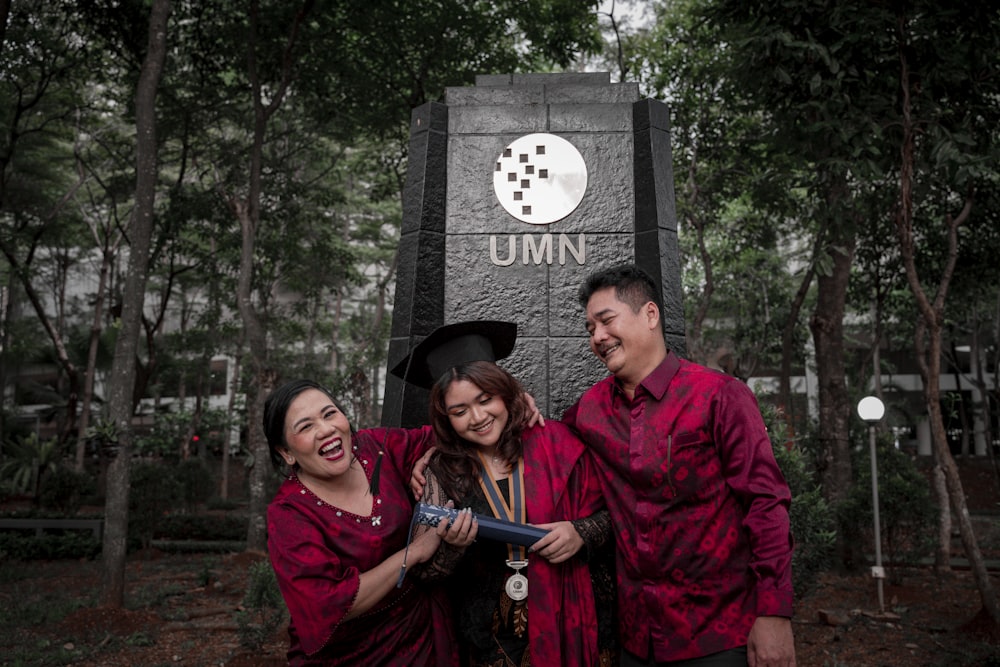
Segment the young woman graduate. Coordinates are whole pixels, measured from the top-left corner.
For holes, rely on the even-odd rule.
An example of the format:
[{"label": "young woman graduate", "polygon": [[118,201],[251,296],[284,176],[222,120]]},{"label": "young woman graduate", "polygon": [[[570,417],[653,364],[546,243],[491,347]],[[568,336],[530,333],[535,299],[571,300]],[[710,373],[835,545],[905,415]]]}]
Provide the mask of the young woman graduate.
[{"label": "young woman graduate", "polygon": [[[337,665],[454,667],[458,662],[451,614],[444,594],[411,576],[397,589],[413,509],[406,482],[415,459],[433,443],[432,429],[378,429],[355,431],[329,391],[314,382],[298,379],[276,389],[266,400],[263,423],[272,462],[277,469],[287,464],[291,471],[267,509],[269,556],[290,613],[288,663],[292,665]],[[437,532],[430,530],[409,544],[408,563],[413,564],[428,560],[442,540]]]},{"label": "young woman graduate", "polygon": [[[427,468],[422,500],[435,506],[451,502],[465,510],[452,523],[439,550],[418,577],[443,577],[453,605],[463,660],[469,667],[580,666],[609,665],[618,659],[614,631],[610,523],[603,504],[597,472],[582,442],[559,423],[524,428],[524,415],[528,407],[519,381],[494,362],[511,354],[516,337],[516,325],[507,322],[477,321],[445,325],[426,337],[392,372],[407,381],[430,389],[430,418],[436,437],[436,449]],[[476,514],[540,526],[550,532],[528,549],[477,537]],[[591,564],[597,577],[597,592],[605,602],[596,606]]]}]

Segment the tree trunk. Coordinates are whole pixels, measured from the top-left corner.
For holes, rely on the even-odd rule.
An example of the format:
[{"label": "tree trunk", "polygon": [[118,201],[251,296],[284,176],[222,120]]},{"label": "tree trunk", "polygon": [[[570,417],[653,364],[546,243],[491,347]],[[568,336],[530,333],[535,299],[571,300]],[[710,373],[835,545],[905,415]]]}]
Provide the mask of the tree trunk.
[{"label": "tree trunk", "polygon": [[938,461],[938,456],[935,449],[934,456],[935,464],[932,471],[933,477],[933,486],[939,509],[938,516],[938,542],[935,550],[934,565],[935,572],[940,576],[951,572],[950,559],[951,549],[952,517],[948,492],[947,480],[942,466]]},{"label": "tree trunk", "polygon": [[127,549],[129,492],[132,447],[131,419],[133,408],[136,356],[147,278],[154,214],[155,191],[157,175],[155,120],[155,98],[165,61],[167,22],[170,11],[170,0],[153,0],[149,21],[148,47],[136,88],[136,188],[128,271],[123,292],[121,327],[117,338],[108,391],[109,416],[116,430],[117,444],[116,456],[109,469],[101,566],[101,603],[107,607],[121,608],[124,602],[125,564]]},{"label": "tree trunk", "polygon": [[283,102],[293,75],[293,59],[291,54],[297,41],[299,28],[314,4],[313,0],[305,0],[290,29],[281,70],[281,81],[270,93],[270,103],[263,103],[265,86],[260,80],[256,58],[256,39],[259,16],[259,6],[256,0],[250,3],[247,47],[248,73],[253,97],[254,119],[253,144],[250,151],[249,187],[246,199],[231,198],[230,204],[240,223],[242,240],[237,292],[237,300],[255,379],[253,383],[252,396],[248,397],[248,444],[251,458],[249,511],[250,515],[247,538],[247,551],[266,551],[266,483],[270,473],[269,451],[261,424],[263,401],[276,384],[279,374],[277,370],[270,368],[266,330],[254,306],[252,284],[256,235],[261,222],[260,207],[264,139],[269,120]]},{"label": "tree trunk", "polygon": [[798,325],[799,316],[815,274],[814,264],[810,264],[803,276],[796,294],[791,303],[789,315],[782,329],[782,348],[779,383],[779,401],[785,412],[787,420],[793,423],[797,416],[792,403],[791,381],[792,363],[792,358],[794,350],[793,342],[796,329]]},{"label": "tree trunk", "polygon": [[844,338],[843,324],[847,290],[856,242],[852,231],[847,230],[848,225],[841,225],[839,238],[831,238],[825,246],[832,259],[832,270],[829,275],[817,274],[817,302],[810,323],[815,345],[819,398],[820,465],[824,494],[831,505],[836,505],[846,498],[850,490],[852,479],[849,438],[849,418],[852,413],[846,382]]},{"label": "tree trunk", "polygon": [[229,398],[227,404],[226,423],[229,429],[223,441],[220,498],[224,500],[228,499],[228,492],[230,473],[232,426],[236,409],[235,401],[240,387],[240,373],[242,353],[238,351],[234,360],[233,377],[230,386]]},{"label": "tree trunk", "polygon": [[84,375],[84,380],[75,457],[75,468],[79,473],[84,470],[86,447],[90,422],[90,415],[93,395],[97,361],[101,335],[103,331],[104,301],[111,261],[108,252],[103,252],[99,275],[98,287],[94,303],[86,369]]},{"label": "tree trunk", "polygon": [[979,590],[984,610],[995,624],[1000,625],[1000,604],[995,593],[973,530],[959,474],[948,447],[940,401],[940,373],[943,323],[946,297],[958,258],[958,229],[969,217],[973,205],[970,191],[959,215],[946,219],[947,258],[932,302],[922,285],[916,266],[913,216],[913,179],[915,156],[915,124],[911,116],[909,64],[907,58],[907,20],[904,15],[898,15],[898,54],[900,66],[901,126],[899,197],[895,220],[901,256],[909,285],[927,333],[926,354],[917,354],[924,382],[925,396],[932,434],[932,443],[945,476],[951,507],[958,521],[962,543]]}]

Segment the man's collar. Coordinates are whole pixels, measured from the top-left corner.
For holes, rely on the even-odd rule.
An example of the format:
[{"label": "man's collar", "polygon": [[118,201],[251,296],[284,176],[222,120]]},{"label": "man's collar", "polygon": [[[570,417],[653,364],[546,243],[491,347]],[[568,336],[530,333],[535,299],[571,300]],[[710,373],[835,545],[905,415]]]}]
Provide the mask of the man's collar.
[{"label": "man's collar", "polygon": [[[637,386],[637,391],[640,386],[657,400],[662,400],[670,383],[679,369],[680,360],[671,350],[667,350],[667,354],[658,366],[645,378]],[[615,378],[613,385],[622,395],[626,395],[619,380]]]}]

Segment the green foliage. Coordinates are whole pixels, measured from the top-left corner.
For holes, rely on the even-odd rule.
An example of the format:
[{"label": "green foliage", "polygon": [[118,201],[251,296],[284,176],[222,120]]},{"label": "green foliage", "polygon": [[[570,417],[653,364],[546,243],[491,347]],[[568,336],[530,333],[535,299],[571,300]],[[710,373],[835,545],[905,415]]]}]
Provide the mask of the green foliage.
[{"label": "green foliage", "polygon": [[287,609],[280,592],[274,572],[269,562],[264,560],[251,564],[248,573],[248,586],[243,601],[243,610],[236,614],[241,644],[252,651],[258,649],[268,640],[284,621]]},{"label": "green foliage", "polygon": [[148,547],[157,529],[171,508],[177,507],[182,501],[183,486],[171,472],[171,467],[160,463],[137,463],[131,472],[131,487],[129,497],[129,541],[137,541],[144,547]]},{"label": "green foliage", "polygon": [[818,574],[830,566],[836,538],[834,514],[824,499],[820,488],[813,478],[806,453],[789,441],[786,422],[781,412],[772,406],[762,402],[761,407],[776,459],[788,483],[792,497],[790,512],[791,529],[795,546],[792,562],[793,585],[797,596],[802,596],[812,587]]},{"label": "green foliage", "polygon": [[[147,434],[136,438],[135,446],[137,453],[147,456],[157,456],[178,461],[185,440],[189,437],[192,426],[196,419],[194,412],[185,411],[159,413],[155,415],[152,427]],[[228,437],[229,427],[225,410],[204,410],[197,418],[198,426],[196,436],[206,439],[206,446],[209,451],[222,451],[222,437]],[[189,443],[190,447],[194,448],[194,443]]]},{"label": "green foliage", "polygon": [[180,486],[183,508],[189,511],[208,500],[215,488],[216,482],[206,465],[198,459],[192,458],[180,462],[174,466],[172,473]]},{"label": "green foliage", "polygon": [[[883,559],[890,579],[895,580],[899,573],[891,564],[907,564],[929,555],[935,543],[936,509],[927,478],[920,472],[910,456],[895,448],[891,434],[884,434],[877,438],[876,449],[878,475],[879,509]],[[865,545],[865,550],[872,554],[874,547],[874,521],[870,448],[865,446],[854,453],[855,483],[848,497],[839,510],[839,522],[846,532],[845,539],[859,542]]]},{"label": "green foliage", "polygon": [[34,432],[27,436],[17,437],[13,441],[4,443],[4,462],[0,467],[0,479],[4,480],[9,489],[17,493],[27,493],[36,497],[44,476],[56,469],[63,453],[56,438],[41,441]]},{"label": "green foliage", "polygon": [[212,496],[206,502],[206,509],[211,510],[231,510],[238,509],[242,504],[240,501],[229,498],[224,499],[217,496]]},{"label": "green foliage", "polygon": [[206,587],[211,583],[213,576],[212,567],[218,564],[213,558],[204,558],[202,561],[202,566],[199,571],[197,580],[200,587]]},{"label": "green foliage", "polygon": [[[0,580],[4,586],[4,602],[0,607],[0,625],[8,637],[23,636],[19,629],[47,625],[56,625],[73,611],[93,605],[94,601],[85,597],[69,597],[61,590],[37,585],[38,570],[33,564],[7,558],[0,558]],[[68,660],[57,663],[40,660],[30,646],[20,645],[17,650],[20,655],[3,655],[3,664],[41,665],[46,664],[71,664]],[[24,662],[16,663],[15,658],[22,658]],[[48,657],[52,651],[45,651]]]},{"label": "green foliage", "polygon": [[176,540],[240,540],[246,537],[248,519],[244,516],[232,515],[169,514],[163,517],[155,528],[153,536],[157,538]]},{"label": "green foliage", "polygon": [[18,561],[72,559],[94,559],[101,553],[102,545],[89,531],[67,531],[63,534],[45,533],[39,536],[33,534],[24,534],[17,531],[2,531],[0,535],[0,560],[7,559]]},{"label": "green foliage", "polygon": [[74,470],[64,465],[59,465],[44,478],[39,493],[39,503],[42,508],[59,510],[63,515],[70,516],[75,515],[79,510],[85,498],[93,495],[96,491],[96,483],[91,474]]}]

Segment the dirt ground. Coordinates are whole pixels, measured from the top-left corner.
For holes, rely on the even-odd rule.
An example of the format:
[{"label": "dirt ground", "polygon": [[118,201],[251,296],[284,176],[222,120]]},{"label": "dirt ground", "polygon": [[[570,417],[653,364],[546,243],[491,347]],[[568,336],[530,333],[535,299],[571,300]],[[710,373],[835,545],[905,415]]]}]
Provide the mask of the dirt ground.
[{"label": "dirt ground", "polygon": [[[282,628],[257,652],[242,648],[235,616],[241,606],[245,568],[257,557],[240,554],[218,560],[217,577],[207,586],[200,585],[201,558],[147,553],[128,563],[126,611],[111,611],[93,607],[76,609],[60,621],[35,625],[21,637],[7,635],[0,645],[4,665],[16,665],[17,645],[35,647],[34,655],[44,655],[45,664],[65,664],[83,667],[184,666],[261,666],[284,665],[285,636]],[[980,606],[977,590],[968,572],[956,572],[954,576],[940,582],[926,569],[908,571],[901,585],[884,588],[888,617],[878,618],[876,588],[870,577],[823,576],[816,591],[799,602],[794,628],[799,666],[1000,666],[1000,646],[976,631],[975,616]],[[32,575],[23,581],[16,595],[64,596],[69,599],[91,599],[99,585],[99,573],[95,562],[53,562],[28,566]],[[0,597],[3,604],[13,604],[11,586],[4,584]]]},{"label": "dirt ground", "polygon": [[[0,664],[8,666],[36,664],[93,667],[283,665],[287,638],[282,627],[258,650],[251,651],[241,646],[236,616],[241,609],[250,565],[263,558],[264,554],[170,555],[152,550],[130,556],[126,578],[126,610],[115,611],[93,607],[101,583],[97,561],[62,561],[0,564],[0,623],[12,614],[31,615],[32,622],[23,633],[0,632]],[[899,585],[884,582],[885,615],[878,615],[877,586],[868,574],[851,576],[824,574],[813,591],[797,602],[794,624],[798,665],[806,667],[1000,666],[1000,638],[989,636],[977,614],[981,607],[978,590],[968,570],[957,566],[951,575],[938,579],[929,568],[905,568]],[[995,512],[998,505],[991,478],[984,478],[982,493],[970,482],[970,506]],[[986,552],[991,559],[1000,559],[1000,542],[985,528]],[[991,576],[994,589],[1000,592],[1000,568]],[[1000,515],[978,521],[1000,526]]]},{"label": "dirt ground", "polygon": [[[212,579],[204,586],[205,557],[147,552],[132,557],[127,568],[126,610],[114,611],[91,607],[78,608],[60,620],[38,623],[18,637],[4,633],[0,645],[3,665],[40,664],[37,660],[17,662],[16,655],[43,656],[44,664],[65,664],[83,667],[184,666],[283,666],[286,641],[283,627],[257,652],[242,647],[235,615],[241,608],[248,566],[262,555],[244,554],[221,556],[208,566]],[[974,620],[980,605],[978,592],[968,572],[960,571],[940,581],[927,569],[907,570],[901,585],[884,587],[887,617],[878,617],[876,587],[871,577],[823,575],[815,591],[798,603],[794,628],[799,666],[1000,666],[1000,645],[982,634]],[[15,584],[5,582],[0,588],[0,603],[8,609],[34,596],[52,606],[53,599],[92,600],[98,588],[100,575],[97,562],[56,561],[26,565],[25,577]],[[32,647],[30,654],[18,650]]]}]

